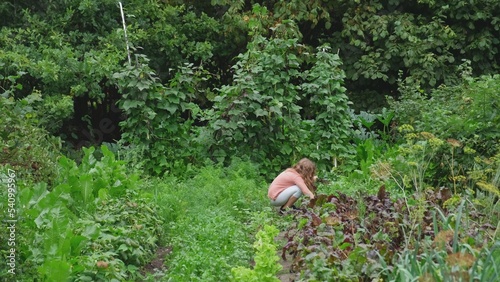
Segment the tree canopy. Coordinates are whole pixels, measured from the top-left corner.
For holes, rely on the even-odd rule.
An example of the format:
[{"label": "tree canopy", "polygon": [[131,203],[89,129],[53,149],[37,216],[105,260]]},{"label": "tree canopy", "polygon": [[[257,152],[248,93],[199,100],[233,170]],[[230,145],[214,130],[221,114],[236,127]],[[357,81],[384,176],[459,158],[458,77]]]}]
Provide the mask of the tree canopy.
[{"label": "tree canopy", "polygon": [[[159,163],[172,163],[170,158],[178,155],[174,148],[184,148],[183,153],[190,162],[200,146],[210,148],[201,155],[222,159],[247,146],[246,155],[257,144],[268,144],[254,160],[261,161],[280,151],[284,159],[311,153],[323,145],[329,153],[318,157],[327,163],[347,152],[351,126],[340,121],[348,120],[349,111],[376,111],[387,105],[385,97],[400,98],[398,88],[403,81],[432,96],[432,89],[444,84],[450,86],[460,84],[464,67],[472,68],[472,76],[498,73],[499,65],[499,2],[490,0],[454,1],[288,1],[145,1],[122,1],[128,37],[126,42],[118,1],[96,1],[59,0],[55,1],[11,1],[0,3],[0,86],[3,97],[26,101],[31,109],[27,117],[75,148],[103,142],[120,142],[139,147],[153,155],[155,169]],[[335,131],[327,136],[309,135],[313,128]],[[173,152],[170,157],[160,154],[167,147]],[[127,58],[127,46],[131,53],[131,64]],[[337,140],[325,145],[323,139]],[[291,142],[282,146],[283,137]]]}]

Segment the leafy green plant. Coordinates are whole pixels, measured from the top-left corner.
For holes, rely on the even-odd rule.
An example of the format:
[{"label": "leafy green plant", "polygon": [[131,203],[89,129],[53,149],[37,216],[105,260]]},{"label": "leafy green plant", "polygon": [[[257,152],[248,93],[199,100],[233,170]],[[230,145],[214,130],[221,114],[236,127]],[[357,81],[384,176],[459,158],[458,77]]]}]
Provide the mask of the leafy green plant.
[{"label": "leafy green plant", "polygon": [[[297,53],[301,47],[297,40],[276,38],[269,40],[260,36],[256,36],[251,44],[248,52],[239,56],[239,62],[235,65],[234,84],[222,87],[218,96],[214,98],[214,111],[211,120],[211,126],[215,133],[215,142],[212,155],[220,160],[226,160],[227,156],[248,154],[252,156],[253,161],[259,163],[264,167],[278,169],[296,150],[296,142],[299,142],[297,133],[300,129],[295,126],[300,119],[299,111],[300,107],[297,103],[300,98],[297,85],[293,83],[300,75],[298,69],[303,60]],[[253,149],[257,144],[261,148],[257,154]],[[271,154],[275,158],[270,158]]]},{"label": "leafy green plant", "polygon": [[[37,264],[33,261],[33,257],[30,251],[31,245],[35,232],[33,227],[34,222],[29,223],[24,220],[23,211],[24,206],[19,203],[19,194],[21,190],[28,189],[36,189],[38,185],[32,185],[29,181],[25,181],[18,175],[16,171],[8,166],[2,166],[0,170],[0,185],[5,188],[0,190],[0,197],[5,200],[0,201],[0,216],[3,220],[0,224],[0,228],[5,231],[0,232],[0,258],[6,262],[0,266],[0,280],[9,281],[17,279],[27,281],[39,278],[36,268]],[[15,250],[13,258],[11,250]],[[9,183],[8,179],[15,179]],[[14,223],[10,220],[16,220]],[[7,201],[10,197],[11,201]]]},{"label": "leafy green plant", "polygon": [[479,255],[479,258],[474,265],[471,271],[471,278],[481,282],[492,281],[498,280],[500,277],[500,270],[498,266],[500,263],[500,245],[497,241],[491,248],[487,248],[483,249]]},{"label": "leafy green plant", "polygon": [[81,255],[78,259],[84,258],[77,269],[72,272],[72,277],[75,277],[76,281],[103,280],[117,279],[119,281],[141,277],[138,269],[151,260],[162,235],[163,221],[158,214],[158,207],[151,204],[151,198],[146,195],[129,189],[126,194],[120,197],[110,199],[102,202],[93,215],[81,221],[73,231],[77,234],[84,234],[91,238],[82,250]]},{"label": "leafy green plant", "polygon": [[304,73],[305,81],[300,87],[304,92],[306,97],[311,97],[310,104],[308,108],[313,121],[311,134],[308,137],[309,143],[316,147],[309,148],[310,152],[301,152],[309,156],[317,161],[319,170],[323,170],[334,167],[334,162],[338,161],[348,165],[350,157],[354,151],[349,144],[353,134],[352,125],[348,111],[350,102],[346,94],[346,90],[343,84],[345,75],[341,67],[341,61],[339,55],[332,53],[331,46],[319,46],[316,55],[316,61],[312,68]]},{"label": "leafy green plant", "polygon": [[49,190],[47,184],[38,184],[31,188],[22,188],[19,193],[20,217],[27,232],[25,240],[29,241],[28,248],[28,263],[35,266],[38,275],[42,281],[87,281],[92,280],[121,281],[138,276],[137,269],[151,258],[161,235],[162,223],[157,214],[156,208],[147,195],[137,192],[137,176],[127,174],[124,163],[115,159],[113,154],[104,146],[100,149],[103,155],[99,161],[93,157],[94,148],[86,149],[82,162],[78,165],[63,156],[60,161],[60,178],[56,180],[56,186]]},{"label": "leafy green plant", "polygon": [[401,125],[398,129],[400,133],[404,134],[406,142],[395,147],[392,153],[386,155],[370,166],[370,170],[373,178],[381,180],[393,187],[400,189],[402,193],[417,191],[422,192],[432,187],[450,188],[455,195],[470,195],[479,188],[490,192],[494,195],[498,195],[499,172],[498,153],[489,157],[483,156],[469,146],[453,138],[442,139],[429,132],[416,132],[411,125]]},{"label": "leafy green plant", "polygon": [[419,132],[430,132],[443,139],[454,138],[488,158],[497,152],[498,129],[493,126],[498,123],[499,109],[497,103],[500,95],[497,90],[500,79],[498,75],[473,78],[469,74],[465,73],[459,85],[453,86],[442,86],[433,90],[429,96],[425,95],[416,85],[402,85],[400,91],[402,96],[400,100],[388,99],[392,109],[396,114],[396,119],[399,125],[407,124],[411,125]]},{"label": "leafy green plant", "polygon": [[[432,179],[436,172],[435,168],[437,161],[436,156],[445,143],[444,141],[427,132],[423,132],[419,134],[414,132],[412,127],[403,125],[398,129],[406,133],[405,137],[406,143],[399,146],[398,148],[399,156],[393,161],[396,163],[391,166],[397,171],[394,175],[398,174],[399,181],[399,185],[401,188],[408,189],[415,191],[423,191],[426,187],[426,179]],[[394,176],[394,180],[398,181]]]},{"label": "leafy green plant", "polygon": [[191,141],[190,134],[192,125],[200,110],[198,106],[191,101],[196,93],[196,83],[202,80],[203,71],[188,65],[181,68],[177,75],[170,83],[169,88],[160,83],[154,71],[147,65],[148,59],[144,56],[136,55],[141,64],[135,66],[127,65],[123,71],[114,74],[113,78],[120,87],[122,94],[119,105],[128,118],[120,124],[123,131],[121,143],[129,148],[125,151],[132,149],[129,159],[133,161],[141,168],[153,174],[161,175],[174,169],[176,162],[184,163],[196,157],[192,152],[192,145],[196,145]]},{"label": "leafy green plant", "polygon": [[[252,42],[248,43],[248,51],[238,56],[239,60],[234,67],[233,84],[220,87],[220,92],[214,99],[214,111],[209,111],[210,127],[214,131],[215,141],[211,149],[212,155],[220,161],[227,161],[228,156],[249,156],[253,162],[259,163],[267,171],[279,171],[283,165],[307,155],[315,160],[322,169],[332,169],[336,160],[348,163],[352,147],[348,145],[351,135],[351,125],[348,114],[348,99],[342,86],[344,74],[340,67],[341,63],[340,58],[327,46],[321,46],[313,56],[304,50],[304,46],[292,35],[297,26],[292,22],[286,21],[275,28],[273,37],[266,38],[259,34],[253,36]],[[254,150],[258,145],[259,151]]]},{"label": "leafy green plant", "polygon": [[[4,98],[7,98],[12,97],[16,90],[20,90],[23,89],[23,85],[17,81],[21,76],[25,74],[24,72],[20,71],[19,70],[16,74],[8,75],[0,74],[0,96]],[[0,67],[4,67],[5,63],[1,61],[0,62]]]},{"label": "leafy green plant", "polygon": [[267,225],[265,225],[256,235],[256,240],[254,243],[254,248],[256,253],[254,258],[255,266],[251,269],[244,267],[237,267],[231,269],[232,276],[231,281],[240,281],[245,282],[256,281],[254,282],[263,281],[269,282],[272,281],[281,281],[275,276],[282,267],[279,263],[279,258],[277,255],[277,247],[274,238],[278,235],[279,231],[276,227]]},{"label": "leafy green plant", "polygon": [[[64,122],[68,122],[72,118],[74,113],[73,104],[73,97],[66,95],[59,97],[51,96],[40,98],[40,101],[34,105],[34,109],[35,107],[39,126],[45,129],[53,135],[58,136],[63,126]],[[36,94],[40,95],[39,93]]]},{"label": "leafy green plant", "polygon": [[61,157],[59,161],[61,172],[58,180],[59,184],[53,190],[62,189],[70,192],[71,200],[75,205],[70,207],[75,214],[79,214],[83,212],[94,212],[97,202],[104,201],[111,197],[118,198],[124,195],[127,189],[137,186],[138,176],[127,172],[124,161],[116,160],[115,155],[105,146],[101,146],[100,151],[103,155],[99,161],[94,157],[95,147],[83,148],[84,156],[78,166],[76,162],[65,157]]},{"label": "leafy green plant", "polygon": [[359,142],[356,147],[356,152],[357,152],[356,156],[358,161],[359,161],[360,172],[363,174],[368,175],[370,171],[370,167],[373,163],[375,160],[376,152],[377,154],[376,148],[372,139],[367,139],[362,142]]}]

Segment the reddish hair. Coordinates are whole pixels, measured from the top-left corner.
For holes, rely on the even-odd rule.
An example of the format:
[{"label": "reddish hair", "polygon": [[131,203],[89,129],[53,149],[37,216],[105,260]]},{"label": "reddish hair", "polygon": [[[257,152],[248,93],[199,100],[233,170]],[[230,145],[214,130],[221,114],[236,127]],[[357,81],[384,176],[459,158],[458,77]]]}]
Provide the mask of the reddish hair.
[{"label": "reddish hair", "polygon": [[316,167],[315,163],[310,160],[306,158],[303,158],[292,167],[295,171],[301,175],[304,181],[308,188],[312,191],[314,188],[314,177],[316,173]]}]

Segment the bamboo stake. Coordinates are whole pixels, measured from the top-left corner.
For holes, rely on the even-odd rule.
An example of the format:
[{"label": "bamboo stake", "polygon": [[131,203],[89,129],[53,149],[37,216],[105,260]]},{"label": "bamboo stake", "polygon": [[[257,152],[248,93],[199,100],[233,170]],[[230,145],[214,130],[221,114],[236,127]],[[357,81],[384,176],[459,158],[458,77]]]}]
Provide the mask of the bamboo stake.
[{"label": "bamboo stake", "polygon": [[131,65],[131,60],[129,44],[127,34],[126,27],[125,18],[123,10],[123,7],[121,2],[119,2],[120,9],[121,13],[122,20],[124,33],[126,43],[128,59],[129,65]]}]

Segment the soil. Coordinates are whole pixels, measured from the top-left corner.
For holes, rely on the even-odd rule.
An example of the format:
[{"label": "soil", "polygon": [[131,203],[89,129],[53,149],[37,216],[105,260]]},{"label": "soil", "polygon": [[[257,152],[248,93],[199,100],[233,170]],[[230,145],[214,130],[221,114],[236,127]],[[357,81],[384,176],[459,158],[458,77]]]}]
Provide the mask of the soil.
[{"label": "soil", "polygon": [[283,266],[282,270],[278,272],[277,277],[281,282],[291,282],[295,281],[296,275],[295,273],[291,272],[292,259],[291,258],[287,258],[287,260],[283,260],[282,255],[282,248],[284,243],[285,245],[286,240],[284,236],[285,232],[281,232],[276,238],[277,243],[278,241],[278,246],[280,246],[277,251],[277,255],[281,258],[280,259],[279,263]]},{"label": "soil", "polygon": [[146,276],[150,274],[153,274],[158,272],[162,272],[166,270],[166,267],[164,263],[167,256],[167,255],[171,253],[172,249],[172,247],[159,247],[156,251],[155,255],[152,261],[146,265],[141,269],[141,273]]}]

